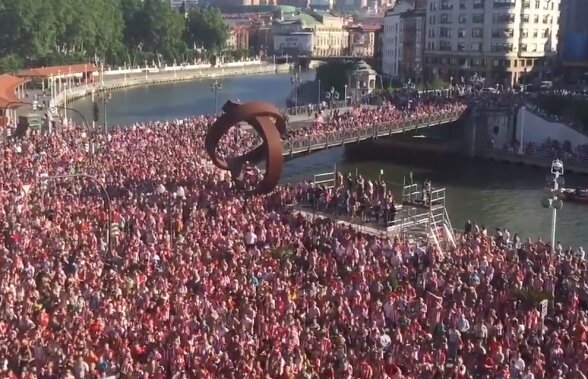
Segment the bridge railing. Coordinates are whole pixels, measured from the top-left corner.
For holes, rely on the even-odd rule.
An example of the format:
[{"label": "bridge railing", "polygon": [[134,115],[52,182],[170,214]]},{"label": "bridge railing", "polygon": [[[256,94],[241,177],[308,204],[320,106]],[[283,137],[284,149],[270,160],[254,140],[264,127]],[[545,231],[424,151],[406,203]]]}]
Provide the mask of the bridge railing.
[{"label": "bridge railing", "polygon": [[[309,107],[307,103],[307,105],[301,105],[301,106],[285,108],[284,113],[289,116],[308,115],[309,111]],[[339,101],[334,101],[328,105],[330,106],[326,109],[333,109],[344,108],[347,106],[346,101],[343,100]],[[318,111],[318,104],[312,104],[311,114]]]},{"label": "bridge railing", "polygon": [[364,124],[352,129],[331,131],[321,134],[309,136],[304,136],[284,141],[283,146],[284,153],[291,154],[322,149],[324,148],[342,145],[348,143],[357,142],[371,138],[376,138],[389,135],[398,130],[411,130],[429,126],[441,124],[457,120],[461,117],[464,111],[458,111],[444,112],[436,115],[413,117],[407,119],[390,121],[374,124]]}]

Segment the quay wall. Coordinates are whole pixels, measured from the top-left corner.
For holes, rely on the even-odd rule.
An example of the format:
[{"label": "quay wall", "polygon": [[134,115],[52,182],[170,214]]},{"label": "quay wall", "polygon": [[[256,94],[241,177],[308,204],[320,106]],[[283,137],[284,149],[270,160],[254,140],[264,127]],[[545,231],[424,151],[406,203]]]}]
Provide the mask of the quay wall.
[{"label": "quay wall", "polygon": [[517,132],[518,139],[523,141],[525,144],[531,142],[538,144],[543,143],[546,139],[557,140],[561,142],[569,141],[572,146],[576,147],[580,145],[588,144],[588,136],[576,130],[569,126],[559,122],[548,121],[526,108],[522,107],[518,110],[517,117],[517,124],[522,126]]},{"label": "quay wall", "polygon": [[55,96],[52,105],[60,106],[64,104],[90,95],[94,92],[98,93],[139,86],[151,85],[218,78],[241,75],[253,75],[288,72],[291,66],[285,64],[276,65],[259,61],[257,62],[236,62],[214,67],[207,65],[166,67],[162,69],[154,68],[150,69],[114,70],[103,73],[103,77],[92,83],[64,90]]},{"label": "quay wall", "polygon": [[[555,156],[547,156],[536,154],[528,154],[522,155],[507,149],[499,148],[490,148],[487,144],[488,138],[502,135],[510,140],[516,131],[514,127],[514,115],[492,111],[474,113],[470,117],[447,126],[442,126],[399,134],[374,140],[367,140],[356,144],[346,145],[345,152],[346,158],[352,160],[392,160],[398,163],[434,163],[444,165],[456,159],[470,158],[491,160],[499,162],[549,169]],[[578,174],[588,174],[588,162],[571,157],[559,157],[564,163],[566,171]]]}]

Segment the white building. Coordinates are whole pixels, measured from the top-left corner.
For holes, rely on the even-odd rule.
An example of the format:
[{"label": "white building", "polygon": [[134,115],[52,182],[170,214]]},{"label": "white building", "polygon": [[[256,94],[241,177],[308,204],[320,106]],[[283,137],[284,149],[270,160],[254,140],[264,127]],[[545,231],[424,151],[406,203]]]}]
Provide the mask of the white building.
[{"label": "white building", "polygon": [[399,2],[392,8],[386,11],[384,18],[384,26],[381,38],[382,44],[382,74],[388,78],[396,78],[400,76],[400,61],[402,60],[403,52],[404,28],[402,14],[409,11],[414,10],[414,3],[406,1]]},{"label": "white building", "polygon": [[513,85],[528,72],[542,69],[547,58],[553,56],[556,50],[557,43],[560,0],[427,0],[427,32],[425,48],[425,67],[433,74],[447,80],[461,81],[475,73],[485,77],[488,85],[498,84]]},{"label": "white building", "polygon": [[314,43],[314,36],[312,32],[294,32],[287,34],[275,35],[273,40],[275,53],[279,55],[308,55],[308,56],[312,55]]}]

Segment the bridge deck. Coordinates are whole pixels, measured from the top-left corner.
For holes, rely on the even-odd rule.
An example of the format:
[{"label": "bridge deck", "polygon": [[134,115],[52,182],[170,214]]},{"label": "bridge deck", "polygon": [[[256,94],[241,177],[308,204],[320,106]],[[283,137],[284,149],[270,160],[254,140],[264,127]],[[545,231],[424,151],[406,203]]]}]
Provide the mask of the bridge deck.
[{"label": "bridge deck", "polygon": [[373,139],[428,127],[445,124],[457,121],[461,116],[461,111],[447,115],[426,117],[398,122],[388,123],[362,128],[351,131],[334,132],[324,136],[318,136],[306,137],[292,141],[285,141],[283,147],[283,156],[293,156],[305,153],[326,149],[330,147],[341,146],[346,144],[355,143],[369,139]]}]

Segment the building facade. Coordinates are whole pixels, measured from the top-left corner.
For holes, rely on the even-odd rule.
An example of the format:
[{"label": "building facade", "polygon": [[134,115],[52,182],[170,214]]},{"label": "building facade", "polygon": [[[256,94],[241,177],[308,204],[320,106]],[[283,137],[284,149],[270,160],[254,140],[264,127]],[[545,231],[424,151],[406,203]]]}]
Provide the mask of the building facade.
[{"label": "building facade", "polygon": [[249,27],[242,25],[231,25],[229,29],[229,35],[225,44],[225,47],[229,50],[236,51],[238,50],[249,51]]},{"label": "building facade", "polygon": [[[339,56],[348,54],[348,32],[344,28],[344,24],[343,19],[326,12],[312,12],[302,12],[295,15],[291,18],[283,20],[275,20],[272,27],[273,43],[275,53],[279,55],[281,50],[287,49],[293,46],[307,46],[307,41],[312,40],[312,50],[310,55],[315,56]],[[300,52],[299,55],[307,55],[306,53]],[[311,37],[306,34],[310,33]]]},{"label": "building facade", "polygon": [[588,0],[566,0],[561,3],[560,29],[558,46],[559,60],[562,67],[564,68],[563,73],[570,80],[578,80],[584,72],[588,71],[588,20],[586,19],[588,15]]},{"label": "building facade", "polygon": [[293,32],[288,34],[283,34],[274,36],[274,51],[276,55],[281,55],[300,56],[298,55],[309,56],[313,54],[314,36],[312,32]]},{"label": "building facade", "polygon": [[389,79],[400,78],[402,73],[400,65],[404,52],[403,46],[405,37],[404,32],[404,20],[401,16],[405,13],[410,11],[414,11],[415,2],[407,1],[397,2],[394,7],[386,11],[384,18],[384,24],[381,38],[382,48],[382,74]]},{"label": "building facade", "polygon": [[348,43],[350,56],[370,58],[374,56],[376,44],[376,33],[379,29],[381,25],[373,24],[368,24],[364,25],[355,25],[346,28],[349,34],[349,41]]},{"label": "building facade", "polygon": [[464,82],[475,73],[484,77],[487,85],[499,84],[509,86],[521,81],[529,72],[543,70],[546,59],[554,56],[557,46],[558,27],[560,6],[560,0],[428,0],[427,5],[425,59],[425,69],[428,73],[446,80],[460,81]]}]

